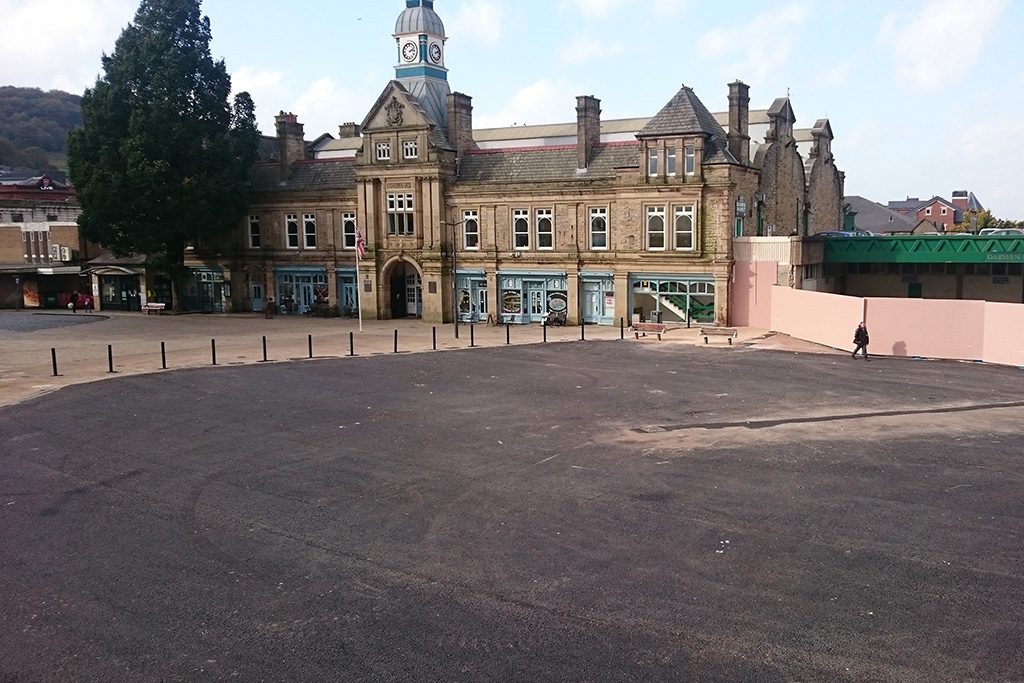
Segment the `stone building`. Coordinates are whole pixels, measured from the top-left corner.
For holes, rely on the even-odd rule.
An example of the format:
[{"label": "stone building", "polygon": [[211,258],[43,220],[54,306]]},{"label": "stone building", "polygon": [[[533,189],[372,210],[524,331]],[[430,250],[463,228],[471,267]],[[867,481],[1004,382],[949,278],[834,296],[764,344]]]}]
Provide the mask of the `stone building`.
[{"label": "stone building", "polygon": [[[251,209],[234,244],[195,257],[229,284],[228,310],[259,310],[269,296],[289,311],[302,312],[325,299],[346,315],[361,307],[363,318],[419,317],[429,322],[474,321],[517,324],[542,321],[550,312],[564,312],[569,323],[615,324],[631,318],[728,322],[734,236],[805,233],[841,227],[843,180],[831,153],[832,131],[827,120],[818,120],[810,131],[797,130],[789,98],[777,99],[769,110],[750,112],[748,85],[738,81],[728,85],[728,111],[713,115],[690,87],[682,86],[652,118],[601,120],[601,101],[593,96],[577,96],[575,123],[474,130],[472,98],[450,90],[445,55],[445,29],[430,0],[408,0],[395,25],[397,70],[361,123],[341,125],[337,139],[307,144],[297,115],[283,112],[276,118],[277,148],[272,159],[257,164],[252,177]],[[356,260],[365,239],[365,257]]]}]

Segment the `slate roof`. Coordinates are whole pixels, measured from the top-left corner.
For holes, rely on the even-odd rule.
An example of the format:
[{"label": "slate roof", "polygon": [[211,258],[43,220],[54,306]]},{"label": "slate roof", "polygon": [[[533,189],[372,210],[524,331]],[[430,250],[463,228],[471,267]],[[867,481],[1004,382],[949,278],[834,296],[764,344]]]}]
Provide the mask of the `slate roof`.
[{"label": "slate roof", "polygon": [[856,228],[873,232],[882,233],[893,231],[898,232],[912,232],[917,225],[916,219],[897,212],[877,203],[860,196],[853,195],[844,197],[844,204],[849,206],[849,209],[855,212],[854,223]]},{"label": "slate roof", "polygon": [[569,181],[583,179],[613,179],[618,168],[640,168],[640,147],[635,143],[614,143],[595,146],[589,169],[578,173],[576,145],[568,145],[554,147],[472,151],[462,157],[459,168],[459,182],[518,182]]},{"label": "slate roof", "polygon": [[952,192],[952,196],[954,199],[959,198],[967,198],[967,205],[966,210],[970,212],[979,212],[984,211],[984,208],[973,192],[960,190]]},{"label": "slate roof", "polygon": [[723,128],[695,94],[692,89],[684,85],[677,93],[637,134],[639,138],[702,134],[726,139],[726,134]]},{"label": "slate roof", "polygon": [[354,160],[350,158],[338,159],[304,160],[294,163],[286,181],[280,181],[280,163],[256,163],[250,174],[251,190],[255,192],[326,190],[346,190],[355,188],[355,175]]},{"label": "slate roof", "polygon": [[915,212],[930,202],[930,200],[923,201],[918,198],[911,198],[909,197],[905,200],[890,201],[886,204],[888,208],[895,211],[906,211]]}]

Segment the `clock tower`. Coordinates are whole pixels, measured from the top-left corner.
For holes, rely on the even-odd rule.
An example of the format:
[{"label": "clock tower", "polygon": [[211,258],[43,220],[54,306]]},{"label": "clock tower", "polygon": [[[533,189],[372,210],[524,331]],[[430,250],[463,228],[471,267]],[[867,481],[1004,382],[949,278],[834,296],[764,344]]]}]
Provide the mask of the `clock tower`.
[{"label": "clock tower", "polygon": [[398,63],[396,67],[396,78],[420,103],[441,128],[447,130],[447,98],[451,92],[447,79],[447,70],[444,63],[444,45],[446,41],[444,25],[433,9],[434,0],[406,0],[406,8],[397,19],[394,35],[398,52]]}]

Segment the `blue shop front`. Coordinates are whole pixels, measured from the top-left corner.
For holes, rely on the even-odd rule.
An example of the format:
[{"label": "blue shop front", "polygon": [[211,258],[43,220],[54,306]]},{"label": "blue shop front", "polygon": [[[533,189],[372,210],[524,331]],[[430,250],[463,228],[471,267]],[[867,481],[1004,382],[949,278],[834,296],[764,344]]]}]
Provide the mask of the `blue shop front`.
[{"label": "blue shop front", "polygon": [[568,296],[567,277],[565,272],[528,271],[499,271],[497,278],[499,290],[498,302],[500,307],[499,324],[529,324],[543,321],[550,312],[561,313],[568,309]]}]

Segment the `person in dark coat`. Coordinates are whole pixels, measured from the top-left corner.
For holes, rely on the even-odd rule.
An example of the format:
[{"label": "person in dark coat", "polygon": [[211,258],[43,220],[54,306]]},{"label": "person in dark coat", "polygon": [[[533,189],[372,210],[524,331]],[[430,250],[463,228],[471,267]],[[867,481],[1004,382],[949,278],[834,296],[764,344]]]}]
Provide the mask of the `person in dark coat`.
[{"label": "person in dark coat", "polygon": [[856,329],[854,334],[853,341],[855,345],[855,348],[852,354],[852,358],[856,359],[858,351],[863,350],[863,356],[866,362],[869,360],[868,351],[869,335],[865,322],[861,322]]},{"label": "person in dark coat", "polygon": [[69,300],[68,307],[73,313],[77,313],[78,303],[78,299],[79,295],[77,290],[70,295]]}]

